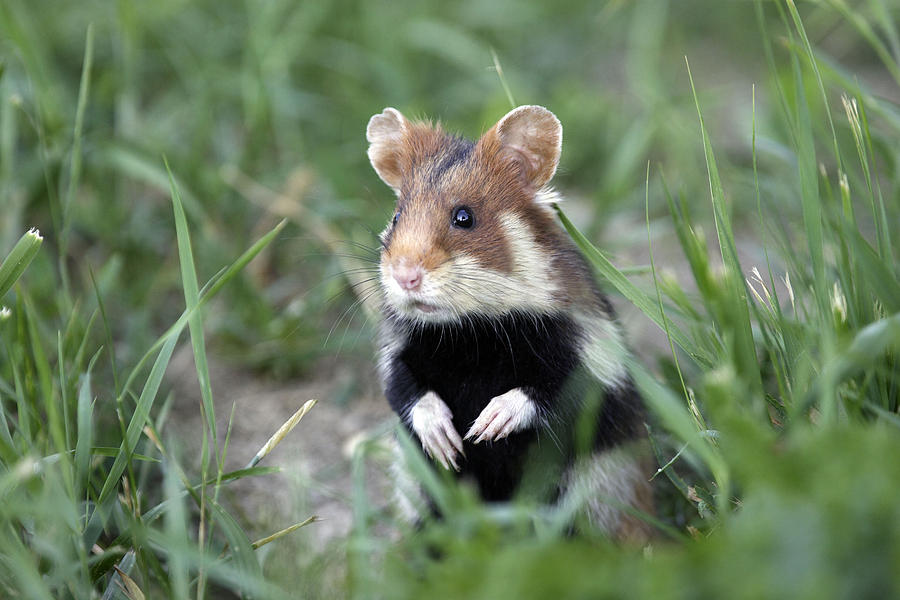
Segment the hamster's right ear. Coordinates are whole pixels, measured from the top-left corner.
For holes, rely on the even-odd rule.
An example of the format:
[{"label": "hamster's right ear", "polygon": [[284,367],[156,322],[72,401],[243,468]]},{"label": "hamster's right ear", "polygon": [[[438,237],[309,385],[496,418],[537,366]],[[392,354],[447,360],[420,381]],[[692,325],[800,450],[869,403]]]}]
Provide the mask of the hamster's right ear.
[{"label": "hamster's right ear", "polygon": [[369,143],[368,156],[373,167],[381,179],[395,191],[399,191],[402,179],[401,164],[400,159],[405,135],[408,128],[408,121],[398,110],[390,107],[384,109],[382,113],[372,116],[368,123],[366,137]]},{"label": "hamster's right ear", "polygon": [[514,109],[505,115],[483,138],[498,145],[502,154],[511,158],[520,168],[525,180],[535,188],[539,189],[548,183],[556,171],[560,156],[562,137],[562,127],[556,116],[545,107],[534,105],[526,105]]}]

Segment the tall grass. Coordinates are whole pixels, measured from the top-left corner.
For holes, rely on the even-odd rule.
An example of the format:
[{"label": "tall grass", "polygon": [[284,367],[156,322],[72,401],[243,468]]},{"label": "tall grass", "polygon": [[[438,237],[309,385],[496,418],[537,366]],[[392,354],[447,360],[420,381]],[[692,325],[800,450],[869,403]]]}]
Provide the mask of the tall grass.
[{"label": "tall grass", "polygon": [[[125,379],[115,403],[121,437],[98,428],[108,423],[109,417],[95,414],[96,399],[91,376],[97,360],[111,348],[94,348],[88,361],[86,351],[99,309],[83,324],[76,311],[60,324],[55,365],[46,356],[40,330],[54,325],[40,321],[26,291],[19,287],[14,309],[4,309],[4,316],[22,337],[4,345],[4,355],[12,380],[0,379],[3,401],[0,453],[5,468],[2,478],[2,586],[9,592],[37,598],[92,597],[92,590],[106,588],[106,597],[166,594],[186,598],[191,587],[203,598],[210,579],[231,589],[277,597],[281,595],[263,580],[252,545],[240,525],[217,503],[220,488],[233,480],[272,472],[271,468],[251,466],[239,471],[222,472],[227,443],[219,444],[213,419],[209,378],[202,335],[202,311],[212,298],[276,237],[285,223],[276,226],[199,290],[191,257],[190,242],[179,195],[173,184],[173,201],[185,285],[186,311],[148,350]],[[204,404],[200,408],[212,417],[204,424],[200,479],[190,480],[165,442],[165,409],[154,412],[162,377],[185,325],[190,327]],[[41,245],[37,232],[27,232],[0,267],[4,291],[11,287]],[[195,504],[200,526],[194,531],[183,505],[187,497]],[[102,446],[111,438],[121,440],[116,447]]]}]

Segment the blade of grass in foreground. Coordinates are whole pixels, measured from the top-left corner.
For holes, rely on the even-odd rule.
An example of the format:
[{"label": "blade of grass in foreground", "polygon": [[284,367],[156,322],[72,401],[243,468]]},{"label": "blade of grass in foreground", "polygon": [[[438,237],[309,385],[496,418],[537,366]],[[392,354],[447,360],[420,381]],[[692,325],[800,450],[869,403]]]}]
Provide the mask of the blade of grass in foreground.
[{"label": "blade of grass in foreground", "polygon": [[692,357],[698,358],[694,346],[683,332],[673,323],[665,318],[660,312],[658,306],[649,295],[639,289],[594,246],[572,223],[558,205],[553,205],[564,227],[588,260],[600,273],[608,281],[631,302],[665,331],[667,327],[673,341]]},{"label": "blade of grass in foreground", "polygon": [[183,554],[176,549],[188,546],[186,509],[180,491],[179,481],[168,460],[164,464],[164,477],[164,490],[167,503],[167,508],[164,520],[164,530],[166,538],[171,543],[167,545],[168,555],[167,564],[172,595],[175,598],[189,598],[189,584],[188,567],[185,563]]}]

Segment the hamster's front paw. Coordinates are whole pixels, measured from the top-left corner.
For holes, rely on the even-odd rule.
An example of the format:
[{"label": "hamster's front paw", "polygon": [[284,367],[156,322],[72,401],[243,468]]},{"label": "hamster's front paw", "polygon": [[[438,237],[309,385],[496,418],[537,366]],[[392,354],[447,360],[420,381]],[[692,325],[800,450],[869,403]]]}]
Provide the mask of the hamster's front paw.
[{"label": "hamster's front paw", "polygon": [[452,413],[444,401],[435,392],[428,392],[417,401],[410,411],[410,422],[426,453],[439,462],[447,469],[452,468],[459,472],[457,456],[463,453],[463,443],[452,422]]},{"label": "hamster's front paw", "polygon": [[531,426],[537,418],[537,410],[530,398],[520,388],[515,388],[499,396],[493,398],[482,411],[464,437],[467,440],[474,438],[473,444],[477,444],[483,441],[496,441],[504,438],[515,432]]}]

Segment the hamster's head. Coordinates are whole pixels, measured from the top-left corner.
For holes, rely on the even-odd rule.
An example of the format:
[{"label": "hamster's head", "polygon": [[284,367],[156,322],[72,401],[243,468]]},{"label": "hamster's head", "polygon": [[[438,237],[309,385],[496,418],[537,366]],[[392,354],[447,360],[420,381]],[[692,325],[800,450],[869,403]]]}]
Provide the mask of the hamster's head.
[{"label": "hamster's head", "polygon": [[397,109],[389,108],[371,118],[367,126],[368,156],[377,173],[398,195],[393,217],[381,235],[380,275],[386,309],[398,317],[414,322],[452,323],[478,315],[497,316],[516,311],[541,312],[552,310],[558,302],[559,275],[554,272],[552,256],[559,230],[549,205],[553,195],[546,186],[557,168],[563,132],[559,121],[549,110],[538,106],[521,106],[507,114],[475,143],[443,132],[439,125],[409,121]]}]

